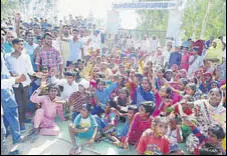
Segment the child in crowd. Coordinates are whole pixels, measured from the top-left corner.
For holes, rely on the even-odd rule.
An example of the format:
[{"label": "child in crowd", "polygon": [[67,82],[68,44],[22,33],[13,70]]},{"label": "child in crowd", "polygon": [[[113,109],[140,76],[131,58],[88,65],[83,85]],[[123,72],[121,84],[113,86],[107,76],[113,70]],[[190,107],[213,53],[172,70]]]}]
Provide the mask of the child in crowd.
[{"label": "child in crowd", "polygon": [[151,101],[147,101],[142,103],[141,104],[139,108],[139,112],[135,114],[134,118],[133,119],[127,135],[124,146],[126,148],[128,148],[129,144],[137,144],[143,132],[147,129],[151,127],[151,124],[152,120],[151,116],[153,113],[155,109],[155,103]]},{"label": "child in crowd", "polygon": [[107,103],[110,98],[111,93],[118,87],[118,84],[117,83],[113,83],[108,87],[106,89],[105,85],[106,87],[106,82],[102,80],[99,80],[97,83],[97,88],[96,90],[95,95],[97,102],[96,100],[96,105],[92,112],[92,114],[99,114],[104,112],[104,108],[106,103]]},{"label": "child in crowd", "polygon": [[175,114],[176,115],[171,115],[170,118],[170,128],[166,135],[167,139],[168,138],[170,142],[170,154],[173,155],[173,154],[176,155],[182,155],[183,153],[179,146],[179,145],[183,140],[183,138],[181,128],[181,123],[182,121],[179,115]]},{"label": "child in crowd", "polygon": [[164,137],[166,134],[168,130],[169,126],[169,122],[168,118],[164,117],[157,117],[152,121],[152,125],[151,128],[152,132],[151,135],[147,136],[142,136],[139,141],[138,145],[136,149],[139,154],[152,155],[158,155],[169,154],[170,150],[170,143],[168,139]]},{"label": "child in crowd", "polygon": [[79,85],[79,90],[77,91],[75,90],[70,96],[67,100],[66,104],[69,106],[73,106],[73,108],[72,113],[73,111],[72,118],[72,122],[74,121],[77,116],[78,115],[80,114],[80,110],[81,110],[83,104],[91,104],[92,101],[91,100],[90,96],[91,96],[87,91],[89,87],[89,82],[85,80],[81,80],[83,81],[79,82],[78,87]]},{"label": "child in crowd", "polygon": [[144,77],[141,83],[141,86],[137,87],[134,97],[132,104],[138,105],[137,106],[139,109],[140,105],[140,104],[146,101],[151,101],[155,102],[155,100],[156,102],[155,97],[152,91],[151,92],[152,86],[152,85],[148,78],[145,77],[145,79]]},{"label": "child in crowd", "polygon": [[117,96],[110,100],[111,105],[121,113],[128,113],[127,112],[127,111],[125,112],[125,108],[126,110],[129,104],[130,104],[129,95],[129,90],[128,92],[127,88],[123,88],[119,90],[119,96]]},{"label": "child in crowd", "polygon": [[199,149],[199,155],[222,155],[221,150],[217,147],[216,147],[213,145],[209,143],[206,143],[202,145]]},{"label": "child in crowd", "polygon": [[[202,134],[201,134],[199,130],[196,126],[196,125],[191,122],[187,120],[184,120],[184,124],[189,125],[187,126],[191,127],[193,134],[198,138],[200,143],[196,149],[194,154],[197,155],[199,154],[199,149],[203,144],[208,143],[209,143],[220,149],[222,149],[222,148],[221,144],[223,139],[224,139],[226,134],[225,133],[224,129],[219,125],[217,124],[213,124],[209,126],[208,131],[208,136],[206,137]],[[225,151],[222,150],[222,154],[225,155]]]},{"label": "child in crowd", "polygon": [[[78,90],[78,85],[75,81],[76,74],[73,72],[69,72],[69,71],[64,73],[65,78],[60,80],[53,77],[52,78],[52,83],[56,83],[59,86],[63,88],[62,92],[61,93],[61,99],[63,100],[67,100],[73,92],[77,92]],[[68,119],[69,118],[70,110],[69,106],[65,105],[64,104],[64,109],[65,115]],[[55,78],[55,80],[53,79]]]},{"label": "child in crowd", "polygon": [[129,107],[128,105],[127,112],[127,118],[126,122],[125,122],[123,127],[120,132],[115,138],[116,138],[114,144],[120,147],[123,147],[124,149],[124,142],[125,140],[130,127],[135,114],[139,111],[138,110],[136,106],[132,105],[130,105]]},{"label": "child in crowd", "polygon": [[[81,153],[81,149],[83,145],[90,144],[90,145],[93,144],[97,135],[98,130],[98,126],[95,119],[90,113],[92,108],[91,108],[92,106],[88,104],[83,104],[79,114],[76,118],[73,123],[69,125],[69,132],[70,136],[73,146],[73,148],[71,149],[69,154],[72,155],[80,154]],[[86,139],[87,141],[79,146],[76,143],[75,136]]]},{"label": "child in crowd", "polygon": [[99,118],[101,117],[96,117],[96,120],[98,124],[101,135],[98,139],[97,137],[97,141],[99,141],[102,137],[103,136],[107,137],[109,139],[114,142],[116,141],[114,137],[113,137],[116,132],[117,129],[116,128],[118,117],[116,113],[112,108],[113,108],[110,103],[109,101],[108,103],[106,103],[103,117]]},{"label": "child in crowd", "polygon": [[155,94],[156,104],[156,108],[152,115],[154,117],[159,116],[161,112],[165,111],[163,112],[165,112],[166,108],[165,101],[166,98],[170,98],[170,97],[172,94],[172,90],[169,88],[165,86],[162,86],[158,92],[156,93]]},{"label": "child in crowd", "polygon": [[163,69],[159,69],[157,72],[157,77],[154,79],[155,87],[158,91],[161,87],[162,86],[164,85],[164,80],[163,82],[164,78],[165,70]]}]

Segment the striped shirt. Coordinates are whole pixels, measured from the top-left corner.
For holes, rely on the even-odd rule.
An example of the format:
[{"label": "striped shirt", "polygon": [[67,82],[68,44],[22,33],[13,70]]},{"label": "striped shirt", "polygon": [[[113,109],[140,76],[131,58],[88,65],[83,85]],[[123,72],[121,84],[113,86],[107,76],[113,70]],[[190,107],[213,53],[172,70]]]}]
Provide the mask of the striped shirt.
[{"label": "striped shirt", "polygon": [[69,101],[67,102],[71,103],[69,104],[74,106],[73,111],[74,112],[80,112],[81,108],[82,110],[82,105],[85,104],[91,104],[91,100],[89,94],[86,94],[85,92],[85,94],[79,91],[77,92],[75,92],[69,97]]}]

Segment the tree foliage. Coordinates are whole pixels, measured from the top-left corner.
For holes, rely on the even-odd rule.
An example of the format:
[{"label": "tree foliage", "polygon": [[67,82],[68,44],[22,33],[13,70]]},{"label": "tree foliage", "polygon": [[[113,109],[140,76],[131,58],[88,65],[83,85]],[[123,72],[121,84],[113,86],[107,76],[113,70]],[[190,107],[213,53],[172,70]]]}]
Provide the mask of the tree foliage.
[{"label": "tree foliage", "polygon": [[[158,10],[138,10],[137,13],[139,17],[137,20],[138,24],[138,27],[136,27],[140,30],[166,30],[168,25],[168,11]],[[143,0],[143,2],[149,2],[154,1],[154,0]],[[158,0],[155,0],[156,1]]]},{"label": "tree foliage", "polygon": [[[183,14],[181,30],[183,33],[183,39],[188,39],[186,38],[192,37],[196,39],[199,39],[201,35],[203,26],[203,22],[205,21],[205,32],[203,36],[204,38],[202,39],[209,39],[211,36],[216,37],[224,35],[226,35],[226,0],[211,0],[210,3],[210,10],[208,11],[208,15],[206,19],[204,21],[204,19],[206,15],[208,6],[208,1],[210,0],[187,0],[187,7],[184,11]],[[138,23],[138,27],[136,27],[140,30],[167,30],[168,24],[168,11],[158,10],[141,10],[137,11],[139,18],[137,19]],[[156,0],[140,0],[149,2],[154,1],[158,1]]]},{"label": "tree foliage", "polygon": [[[188,0],[187,8],[186,9],[184,13],[183,22],[181,29],[184,33],[184,39],[188,38],[193,36],[195,39],[199,39],[202,31],[202,26],[207,9],[208,5],[208,0]],[[208,13],[208,16],[205,22],[206,26],[204,37],[204,39],[208,39],[212,36],[214,37],[218,37],[224,35],[226,35],[226,26],[225,22],[226,16],[226,0],[211,0],[210,3],[210,9]]]},{"label": "tree foliage", "polygon": [[18,11],[19,9],[19,1],[17,0],[1,0],[1,19],[5,18],[13,14],[14,11]]}]

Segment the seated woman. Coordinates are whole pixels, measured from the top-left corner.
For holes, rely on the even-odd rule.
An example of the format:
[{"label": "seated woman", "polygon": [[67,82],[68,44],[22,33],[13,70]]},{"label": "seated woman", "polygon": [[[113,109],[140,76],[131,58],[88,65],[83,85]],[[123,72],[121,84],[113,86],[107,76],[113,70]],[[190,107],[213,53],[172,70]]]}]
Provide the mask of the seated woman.
[{"label": "seated woman", "polygon": [[49,135],[54,136],[58,135],[60,130],[55,121],[56,114],[58,113],[60,116],[62,120],[64,120],[63,107],[61,104],[56,103],[56,101],[60,100],[60,97],[57,96],[59,92],[59,88],[55,85],[54,84],[50,84],[48,88],[48,95],[40,96],[39,95],[41,91],[41,89],[40,88],[36,90],[33,94],[30,99],[33,103],[36,103],[41,105],[41,108],[36,111],[34,118],[34,125],[35,133],[37,134],[39,131],[40,128],[40,134],[43,135]]},{"label": "seated woman", "polygon": [[[72,155],[79,154],[81,151],[81,147],[87,144],[93,144],[96,137],[98,131],[98,127],[97,123],[95,119],[91,114],[91,105],[87,104],[83,104],[79,115],[78,115],[73,123],[69,125],[69,132],[70,136],[73,146],[73,148],[71,149],[69,154]],[[75,135],[80,138],[88,139],[88,141],[84,143],[79,146],[77,146],[75,138]]]},{"label": "seated woman", "polygon": [[197,118],[198,124],[197,122],[197,127],[206,135],[207,135],[209,124],[210,126],[213,122],[217,122],[221,125],[226,125],[226,109],[227,108],[223,107],[223,97],[222,92],[220,89],[216,88],[212,89],[211,88],[209,95],[209,99],[207,100],[199,100],[195,102],[195,114]]}]

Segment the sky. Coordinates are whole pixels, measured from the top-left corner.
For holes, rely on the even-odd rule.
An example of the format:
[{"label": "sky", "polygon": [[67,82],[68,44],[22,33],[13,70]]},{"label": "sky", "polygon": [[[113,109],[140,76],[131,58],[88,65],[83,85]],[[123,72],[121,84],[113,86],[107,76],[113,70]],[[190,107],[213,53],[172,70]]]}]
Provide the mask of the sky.
[{"label": "sky", "polygon": [[[107,12],[111,10],[112,2],[115,0],[59,0],[58,9],[60,12],[60,17],[62,20],[63,16],[67,16],[70,14],[72,14],[74,16],[79,15],[87,17],[89,13],[91,11],[93,11],[95,17],[103,19],[105,21],[107,21]],[[121,11],[120,14],[121,22],[121,26],[124,28],[132,29],[136,27],[136,13],[133,11]]]}]

